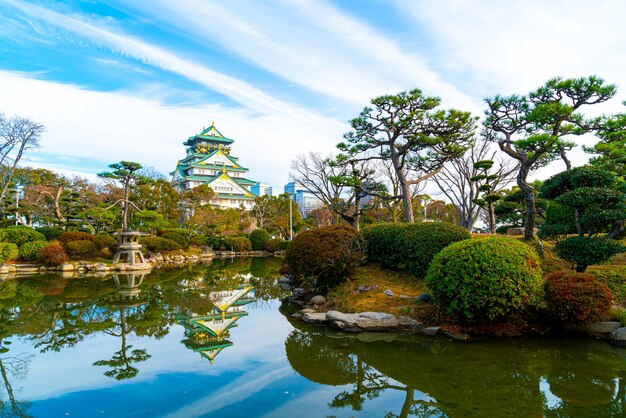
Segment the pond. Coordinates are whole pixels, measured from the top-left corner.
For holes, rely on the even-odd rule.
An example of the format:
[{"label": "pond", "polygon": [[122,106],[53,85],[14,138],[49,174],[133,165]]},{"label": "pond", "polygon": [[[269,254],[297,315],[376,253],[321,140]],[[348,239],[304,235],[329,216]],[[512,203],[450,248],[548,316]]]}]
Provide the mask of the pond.
[{"label": "pond", "polygon": [[146,275],[112,275],[104,277],[75,278],[47,275],[14,279],[0,283],[0,416],[71,417],[394,417],[424,416],[605,417],[626,415],[626,351],[598,341],[578,339],[492,339],[470,343],[456,343],[443,338],[381,334],[346,335],[320,326],[307,326],[289,317],[294,308],[279,301],[286,293],[277,283],[280,259],[230,259],[173,270],[159,270]]}]

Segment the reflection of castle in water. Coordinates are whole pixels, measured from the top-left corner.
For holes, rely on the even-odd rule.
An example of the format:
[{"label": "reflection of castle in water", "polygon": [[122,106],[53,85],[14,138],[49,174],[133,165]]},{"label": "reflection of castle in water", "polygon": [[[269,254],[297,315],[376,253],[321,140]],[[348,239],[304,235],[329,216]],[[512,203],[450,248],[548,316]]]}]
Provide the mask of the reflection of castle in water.
[{"label": "reflection of castle in water", "polygon": [[239,319],[249,314],[242,308],[255,300],[250,294],[254,288],[247,281],[232,289],[211,292],[208,296],[214,306],[207,314],[197,314],[186,308],[179,316],[179,322],[185,329],[185,338],[182,342],[186,347],[198,353],[212,364],[214,359],[223,349],[234,344],[227,339],[230,335],[230,329],[236,327]]}]

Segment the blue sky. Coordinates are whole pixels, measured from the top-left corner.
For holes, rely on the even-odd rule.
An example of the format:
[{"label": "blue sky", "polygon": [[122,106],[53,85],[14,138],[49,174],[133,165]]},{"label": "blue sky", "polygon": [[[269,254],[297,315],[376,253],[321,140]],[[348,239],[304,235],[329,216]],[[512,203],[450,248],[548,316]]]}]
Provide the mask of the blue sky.
[{"label": "blue sky", "polygon": [[[214,121],[223,134],[237,140],[232,151],[251,171],[250,178],[273,184],[279,191],[288,179],[290,161],[299,153],[314,152],[330,153],[348,127],[347,121],[358,114],[372,97],[418,87],[443,99],[443,105],[481,113],[483,98],[496,94],[526,93],[554,75],[568,76],[598,75],[619,86],[618,97],[598,110],[617,113],[626,97],[626,4],[621,1],[436,1],[388,0],[337,1],[318,0],[214,1],[207,0],[101,1],[0,1],[0,112],[31,117],[48,127],[40,149],[29,156],[28,164],[91,177],[116,160],[134,160],[167,174],[184,155],[183,141]],[[575,164],[583,164],[588,157],[580,149],[572,154]],[[592,143],[594,138],[585,138],[580,143]],[[553,165],[544,174],[561,168]]]}]

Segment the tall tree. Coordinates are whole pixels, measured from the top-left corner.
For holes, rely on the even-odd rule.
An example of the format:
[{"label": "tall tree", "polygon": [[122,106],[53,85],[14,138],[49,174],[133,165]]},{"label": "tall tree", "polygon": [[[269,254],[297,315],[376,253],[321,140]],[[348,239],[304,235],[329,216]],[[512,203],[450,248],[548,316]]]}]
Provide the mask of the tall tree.
[{"label": "tall tree", "polygon": [[129,200],[131,185],[135,184],[138,178],[137,172],[142,168],[141,164],[135,162],[121,161],[118,163],[109,164],[109,167],[114,171],[98,173],[98,176],[103,179],[111,181],[113,183],[119,183],[123,191],[123,199],[120,199],[112,205],[121,204],[122,210],[122,230],[128,230],[128,218],[131,206],[134,206],[137,210],[141,210],[134,203]]},{"label": "tall tree", "polygon": [[497,193],[506,187],[513,179],[517,168],[511,164],[509,159],[500,159],[496,158],[497,151],[493,149],[492,143],[482,138],[476,141],[474,146],[467,150],[463,156],[450,160],[433,179],[441,191],[454,205],[460,220],[460,224],[470,232],[478,219],[481,208],[479,197],[481,193],[482,180],[478,181],[477,176],[484,175],[476,164],[485,160],[496,161],[496,165],[490,174],[493,193]]},{"label": "tall tree", "polygon": [[511,157],[519,161],[519,170],[517,174],[517,183],[524,194],[526,205],[524,238],[532,239],[535,223],[535,192],[528,180],[530,172],[560,158],[565,162],[567,169],[572,167],[565,153],[576,145],[564,138],[569,135],[580,135],[598,129],[593,122],[585,119],[580,112],[581,107],[604,102],[614,96],[617,88],[613,85],[605,85],[603,80],[595,76],[565,79],[559,77],[548,80],[543,86],[525,96],[514,95],[510,96],[497,96],[486,99],[487,106],[485,124],[489,139],[497,143],[501,150]]},{"label": "tall tree", "polygon": [[352,130],[344,135],[345,142],[338,144],[338,148],[347,156],[364,160],[387,160],[391,162],[400,187],[400,197],[403,201],[406,222],[414,222],[411,200],[411,186],[423,182],[438,173],[446,162],[463,154],[470,145],[476,120],[470,113],[452,109],[448,110],[436,109],[440,104],[440,98],[425,96],[419,88],[408,92],[378,97],[372,100],[372,107],[365,107],[358,117],[351,121]]},{"label": "tall tree", "polygon": [[[585,147],[585,151],[597,155],[590,159],[590,164],[613,172],[622,177],[626,178],[626,113],[621,113],[607,117],[602,117],[597,119],[598,130],[597,135],[601,140],[592,147]],[[622,103],[626,105],[626,101]]]},{"label": "tall tree", "polygon": [[45,130],[43,125],[26,118],[17,116],[9,117],[0,112],[0,202],[3,202],[7,194],[12,178],[20,160],[25,152],[30,149],[38,147],[40,138]]}]

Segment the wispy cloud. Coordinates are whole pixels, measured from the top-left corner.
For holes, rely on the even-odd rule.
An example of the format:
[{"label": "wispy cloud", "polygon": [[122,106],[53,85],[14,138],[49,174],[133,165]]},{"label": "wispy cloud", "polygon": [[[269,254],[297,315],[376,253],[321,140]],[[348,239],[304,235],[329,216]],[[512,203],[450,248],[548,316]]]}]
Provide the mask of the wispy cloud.
[{"label": "wispy cloud", "polygon": [[415,87],[420,87],[429,93],[441,96],[447,104],[468,108],[476,103],[456,87],[444,81],[429,68],[427,60],[417,51],[404,50],[398,43],[372,26],[326,1],[295,1],[276,0],[264,2],[230,1],[227,5],[218,1],[185,0],[174,2],[159,0],[158,5],[134,2],[133,7],[165,24],[231,51],[257,66],[314,91],[356,105],[355,109],[367,104],[372,97]]}]

